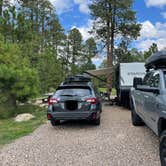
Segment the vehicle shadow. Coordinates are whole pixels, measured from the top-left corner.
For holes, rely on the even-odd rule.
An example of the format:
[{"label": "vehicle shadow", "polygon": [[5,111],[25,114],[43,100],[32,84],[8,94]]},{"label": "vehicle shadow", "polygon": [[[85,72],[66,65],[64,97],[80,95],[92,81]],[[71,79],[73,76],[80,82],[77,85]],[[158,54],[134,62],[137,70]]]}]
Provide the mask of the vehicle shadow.
[{"label": "vehicle shadow", "polygon": [[89,128],[90,130],[90,128],[93,129],[94,127],[94,129],[99,127],[100,126],[95,126],[92,122],[84,120],[68,120],[66,121],[61,121],[60,125],[53,127],[56,128],[63,128],[78,129],[85,129]]}]

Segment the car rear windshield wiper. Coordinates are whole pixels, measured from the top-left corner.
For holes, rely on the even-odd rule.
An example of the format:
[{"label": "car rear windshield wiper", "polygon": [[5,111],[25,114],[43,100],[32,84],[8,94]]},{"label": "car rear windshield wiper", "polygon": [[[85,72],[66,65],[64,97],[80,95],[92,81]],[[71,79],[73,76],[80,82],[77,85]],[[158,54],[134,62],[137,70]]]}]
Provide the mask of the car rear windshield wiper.
[{"label": "car rear windshield wiper", "polygon": [[68,94],[64,94],[59,96],[78,96],[76,95],[72,95]]}]

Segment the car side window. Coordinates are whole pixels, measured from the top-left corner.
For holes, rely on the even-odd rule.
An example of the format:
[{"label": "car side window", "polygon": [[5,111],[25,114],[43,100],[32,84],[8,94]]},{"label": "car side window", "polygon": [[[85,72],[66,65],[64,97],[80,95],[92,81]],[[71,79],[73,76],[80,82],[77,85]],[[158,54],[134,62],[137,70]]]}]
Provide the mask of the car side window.
[{"label": "car side window", "polygon": [[149,83],[150,87],[153,87],[158,88],[160,83],[160,77],[159,72],[154,72],[151,78],[150,79]]},{"label": "car side window", "polygon": [[143,80],[143,85],[145,85],[149,86],[150,82],[150,79],[153,73],[151,72],[150,72],[146,74]]}]

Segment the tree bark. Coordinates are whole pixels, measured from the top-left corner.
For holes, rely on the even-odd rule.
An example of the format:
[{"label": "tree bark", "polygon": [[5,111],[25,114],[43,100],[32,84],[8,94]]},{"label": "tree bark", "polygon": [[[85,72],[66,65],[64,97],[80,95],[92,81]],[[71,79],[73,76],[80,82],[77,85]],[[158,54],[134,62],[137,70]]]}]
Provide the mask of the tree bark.
[{"label": "tree bark", "polygon": [[31,9],[31,17],[30,15],[31,19],[31,25],[32,23],[31,27],[33,32],[34,30],[34,11],[35,10]]},{"label": "tree bark", "polygon": [[[112,63],[111,50],[111,41],[110,37],[111,37],[110,27],[110,23],[111,22],[107,21],[107,40],[106,38],[107,42],[107,68],[108,68],[112,67]],[[107,92],[109,96],[111,91],[112,85],[112,76],[110,70],[107,70]]]},{"label": "tree bark", "polygon": [[17,107],[16,96],[15,95],[11,95],[9,99],[8,100],[8,105],[13,107]]},{"label": "tree bark", "polygon": [[111,5],[109,3],[109,13],[111,13],[111,22],[107,21],[107,68],[111,68],[111,69],[107,71],[107,91],[108,95],[110,95],[112,90],[112,85],[113,79],[112,75],[113,71],[113,63],[114,47],[114,43],[115,27],[115,23],[116,19],[115,21],[116,9],[116,5],[115,3]]},{"label": "tree bark", "polygon": [[36,2],[35,6],[36,4],[35,9],[35,28],[36,32],[39,32],[39,11],[38,2]]},{"label": "tree bark", "polygon": [[45,34],[45,16],[43,14],[42,19],[42,33],[44,37]]},{"label": "tree bark", "polygon": [[3,0],[0,0],[0,16],[2,16],[3,6]]}]

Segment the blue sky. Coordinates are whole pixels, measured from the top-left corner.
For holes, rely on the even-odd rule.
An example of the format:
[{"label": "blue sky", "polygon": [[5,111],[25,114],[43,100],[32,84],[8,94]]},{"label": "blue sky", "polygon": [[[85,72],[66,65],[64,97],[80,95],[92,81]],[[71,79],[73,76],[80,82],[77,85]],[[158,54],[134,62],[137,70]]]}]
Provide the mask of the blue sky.
[{"label": "blue sky", "polygon": [[[134,4],[133,5],[133,9],[137,12],[136,17],[137,15],[137,21],[142,24],[141,36],[136,40],[138,41],[133,42],[133,46],[143,51],[148,49],[153,42],[157,43],[160,50],[166,47],[166,0],[135,0]],[[76,27],[79,29],[83,36],[84,40],[86,40],[89,36],[88,32],[92,27],[92,20],[90,15],[88,6],[91,2],[91,0],[50,0],[54,5],[55,7],[61,23],[63,27],[64,27],[66,31],[70,30],[72,27]],[[95,58],[96,62],[101,60],[101,56],[100,59]]]}]

